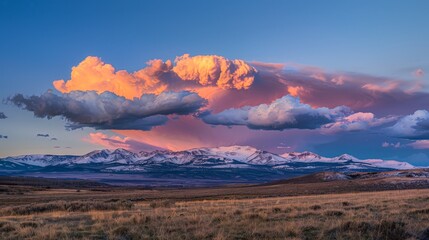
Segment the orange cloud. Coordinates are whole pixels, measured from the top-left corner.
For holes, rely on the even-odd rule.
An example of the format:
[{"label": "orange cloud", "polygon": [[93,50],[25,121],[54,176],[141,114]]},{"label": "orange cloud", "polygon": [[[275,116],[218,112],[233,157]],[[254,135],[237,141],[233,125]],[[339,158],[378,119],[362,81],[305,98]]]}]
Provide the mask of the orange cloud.
[{"label": "orange cloud", "polygon": [[129,73],[124,70],[115,71],[115,68],[110,64],[103,63],[100,58],[89,56],[82,61],[79,65],[72,68],[71,79],[67,81],[59,80],[53,82],[54,87],[59,91],[63,93],[66,93],[77,90],[86,91],[92,90],[101,93],[105,91],[109,91],[121,96],[131,99],[135,97],[139,97],[144,93],[157,93],[161,92],[166,88],[165,84],[160,81],[159,76],[164,73],[170,71],[172,66],[170,61],[165,62],[165,63],[160,60],[155,60],[149,61],[147,67],[134,73]]},{"label": "orange cloud", "polygon": [[304,90],[304,88],[300,86],[292,87],[294,86],[289,86],[287,89],[290,95],[296,97],[298,97],[300,92]]},{"label": "orange cloud", "polygon": [[[99,94],[105,91],[109,91],[121,96],[131,99],[138,97],[145,93],[153,93],[158,94],[167,90],[180,90],[189,88],[193,89],[205,86],[215,86],[222,89],[247,89],[253,84],[257,70],[241,60],[231,60],[218,56],[198,56],[192,57],[186,54],[176,58],[174,67],[170,60],[164,61],[157,59],[148,62],[146,67],[132,73],[122,70],[116,71],[112,65],[104,63],[100,58],[91,56],[84,59],[79,65],[72,68],[71,77],[69,80],[58,80],[53,82],[54,87],[59,91],[63,93],[67,93],[78,90],[83,91],[97,91]],[[187,81],[194,80],[194,83]]]},{"label": "orange cloud", "polygon": [[238,89],[248,89],[252,84],[255,78],[256,69],[241,60],[229,60],[223,57],[213,55],[207,56],[196,56],[192,57],[188,54],[184,54],[183,56],[177,57],[175,61],[176,65],[173,70],[181,79],[185,80],[198,81],[202,86],[211,85],[216,85],[223,89],[229,89],[233,88]]}]

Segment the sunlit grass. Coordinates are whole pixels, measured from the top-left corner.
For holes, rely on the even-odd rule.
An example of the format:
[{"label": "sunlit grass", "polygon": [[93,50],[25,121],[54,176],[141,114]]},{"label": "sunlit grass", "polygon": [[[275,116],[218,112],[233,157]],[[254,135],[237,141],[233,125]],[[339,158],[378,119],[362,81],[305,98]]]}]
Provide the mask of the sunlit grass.
[{"label": "sunlit grass", "polygon": [[[112,203],[100,200],[94,201],[84,201],[67,205],[63,201],[46,203],[52,207],[51,211],[40,211],[40,206],[32,209],[30,204],[18,207],[8,207],[1,209],[0,226],[0,239],[172,239],[416,239],[429,233],[427,223],[429,219],[429,190],[404,190],[364,193],[334,194],[288,197],[255,198],[249,199],[177,201],[169,199],[137,202],[131,204],[123,200]],[[79,206],[72,209],[63,208],[71,205]]]}]

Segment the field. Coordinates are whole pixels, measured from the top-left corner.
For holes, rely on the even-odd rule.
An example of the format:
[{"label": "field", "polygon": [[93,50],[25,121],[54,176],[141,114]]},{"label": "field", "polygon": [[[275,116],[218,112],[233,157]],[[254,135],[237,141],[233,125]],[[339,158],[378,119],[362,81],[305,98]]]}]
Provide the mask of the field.
[{"label": "field", "polygon": [[402,185],[395,184],[383,190],[376,184],[365,184],[352,181],[313,182],[315,176],[267,185],[234,186],[218,188],[186,189],[137,189],[111,188],[83,182],[78,182],[79,188],[59,188],[68,184],[58,183],[54,184],[57,188],[43,188],[42,185],[49,185],[49,182],[25,184],[22,180],[17,184],[13,185],[0,182],[3,189],[0,195],[0,239],[381,239],[429,239],[429,189],[411,189],[389,190]]},{"label": "field", "polygon": [[344,180],[345,175],[327,172],[259,185],[234,185],[210,188],[166,189],[153,189],[133,187],[118,187],[82,180],[67,180],[20,177],[0,177],[0,239],[381,239],[429,239],[429,183],[426,169],[383,173],[367,173],[350,175]]}]

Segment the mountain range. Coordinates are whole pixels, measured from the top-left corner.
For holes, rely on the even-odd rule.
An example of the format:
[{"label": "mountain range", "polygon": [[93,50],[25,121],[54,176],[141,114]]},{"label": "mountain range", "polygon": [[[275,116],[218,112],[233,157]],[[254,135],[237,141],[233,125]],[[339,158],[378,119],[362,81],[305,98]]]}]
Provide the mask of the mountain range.
[{"label": "mountain range", "polygon": [[290,152],[279,155],[247,146],[227,146],[229,147],[201,148],[179,151],[158,150],[149,152],[144,151],[137,153],[123,149],[109,150],[97,150],[81,156],[65,155],[29,155],[10,157],[0,159],[0,175],[19,175],[42,176],[92,179],[98,175],[97,179],[106,182],[112,182],[113,178],[117,182],[132,182],[136,183],[144,178],[144,183],[148,184],[167,181],[169,185],[176,183],[187,185],[183,181],[192,183],[201,182],[217,184],[251,182],[262,182],[292,177],[310,173],[326,171],[343,172],[368,172],[409,169],[415,168],[408,163],[392,160],[369,159],[361,160],[347,154],[331,158],[321,156],[311,152]]}]

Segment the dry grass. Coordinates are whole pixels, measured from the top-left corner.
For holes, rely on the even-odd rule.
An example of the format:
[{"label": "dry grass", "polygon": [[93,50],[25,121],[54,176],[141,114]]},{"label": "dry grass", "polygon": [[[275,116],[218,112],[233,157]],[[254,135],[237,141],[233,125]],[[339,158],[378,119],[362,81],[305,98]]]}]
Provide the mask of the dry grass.
[{"label": "dry grass", "polygon": [[[199,200],[189,201],[165,199],[132,203],[122,201],[112,202],[83,201],[70,203],[61,202],[45,203],[57,206],[47,211],[41,211],[37,208],[33,209],[26,205],[1,209],[0,226],[0,239],[219,239],[379,239],[429,239],[429,190],[399,190],[393,191],[362,193],[332,194],[306,196],[219,200]],[[72,209],[62,206],[75,206],[79,206]]]}]

